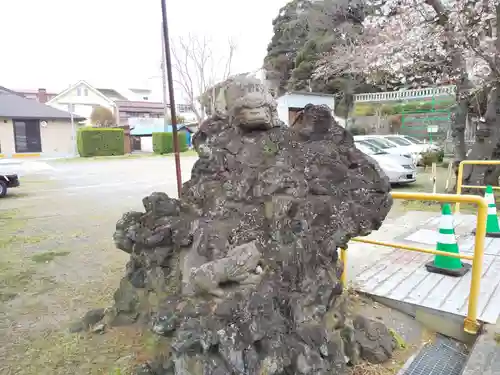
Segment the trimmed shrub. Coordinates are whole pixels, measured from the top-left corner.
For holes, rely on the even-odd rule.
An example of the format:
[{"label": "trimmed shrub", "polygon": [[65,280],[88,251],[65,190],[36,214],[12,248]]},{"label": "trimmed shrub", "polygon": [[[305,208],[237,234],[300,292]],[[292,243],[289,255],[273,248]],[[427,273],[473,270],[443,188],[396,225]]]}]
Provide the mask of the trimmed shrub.
[{"label": "trimmed shrub", "polygon": [[434,163],[436,163],[440,162],[439,159],[439,152],[433,151],[427,151],[423,153],[422,154],[422,158],[421,162],[424,167],[430,166]]},{"label": "trimmed shrub", "polygon": [[166,132],[153,132],[152,134],[153,152],[157,154],[164,154],[171,153],[173,148],[172,133]]},{"label": "trimmed shrub", "polygon": [[185,131],[180,131],[182,132],[178,132],[179,152],[184,152],[188,150],[188,144],[187,135]]},{"label": "trimmed shrub", "polygon": [[[173,153],[173,133],[169,132],[156,132],[152,134],[153,152],[157,154],[164,154]],[[179,147],[179,151],[182,152],[187,151],[188,148],[186,135],[183,130],[177,133],[178,137]]]},{"label": "trimmed shrub", "polygon": [[101,128],[83,127],[78,130],[77,137],[77,144],[78,152],[81,157],[105,156],[120,155],[124,155],[124,130],[119,128]]}]

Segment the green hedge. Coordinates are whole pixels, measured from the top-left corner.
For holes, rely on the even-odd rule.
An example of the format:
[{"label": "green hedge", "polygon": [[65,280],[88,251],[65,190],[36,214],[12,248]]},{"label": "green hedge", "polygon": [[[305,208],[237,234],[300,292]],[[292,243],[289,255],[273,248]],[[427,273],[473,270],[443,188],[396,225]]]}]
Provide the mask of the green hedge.
[{"label": "green hedge", "polygon": [[[152,135],[153,148],[153,152],[157,154],[164,154],[173,153],[173,133],[169,132],[153,132]],[[177,133],[178,137],[179,147],[179,151],[182,152],[187,151],[188,147],[186,134],[182,131]]]},{"label": "green hedge", "polygon": [[79,129],[77,135],[77,143],[78,151],[81,157],[105,156],[118,155],[124,155],[124,133],[123,129],[115,128],[97,128],[85,127]]}]

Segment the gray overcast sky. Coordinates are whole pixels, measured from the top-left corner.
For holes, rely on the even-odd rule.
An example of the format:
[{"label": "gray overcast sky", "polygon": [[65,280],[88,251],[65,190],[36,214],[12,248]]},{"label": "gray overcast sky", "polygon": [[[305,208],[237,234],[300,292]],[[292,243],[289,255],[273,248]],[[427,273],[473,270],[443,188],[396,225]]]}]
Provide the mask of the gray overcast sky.
[{"label": "gray overcast sky", "polygon": [[[60,90],[81,79],[99,87],[114,87],[143,86],[147,78],[159,74],[159,64],[161,56],[161,0],[0,0],[0,49],[2,56],[0,60],[0,85],[16,89],[32,89],[43,87],[51,90]],[[212,38],[217,53],[223,53],[227,37],[234,37],[238,43],[238,50],[233,67],[233,72],[242,72],[259,68],[265,55],[267,45],[272,35],[272,20],[287,0],[167,0],[170,32],[172,38],[189,33],[202,34]]]}]

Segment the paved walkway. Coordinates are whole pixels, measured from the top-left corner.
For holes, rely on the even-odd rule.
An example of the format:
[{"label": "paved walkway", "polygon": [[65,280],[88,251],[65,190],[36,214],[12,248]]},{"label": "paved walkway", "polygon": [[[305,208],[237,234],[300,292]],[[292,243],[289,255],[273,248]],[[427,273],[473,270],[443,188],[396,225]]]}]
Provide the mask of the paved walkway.
[{"label": "paved walkway", "polygon": [[[429,273],[424,264],[434,259],[431,255],[403,250],[358,243],[353,243],[348,250],[348,277],[358,290],[370,294],[465,317],[467,311],[471,272],[459,278]],[[422,248],[435,249],[440,215],[420,212],[411,212],[401,217],[387,221],[380,230],[367,238],[403,244]],[[479,301],[479,320],[488,323],[495,323],[500,313],[500,239],[486,238],[485,251]],[[475,215],[460,215],[455,217],[455,229],[461,253],[472,254],[474,249],[474,236],[470,233],[475,226]]]}]

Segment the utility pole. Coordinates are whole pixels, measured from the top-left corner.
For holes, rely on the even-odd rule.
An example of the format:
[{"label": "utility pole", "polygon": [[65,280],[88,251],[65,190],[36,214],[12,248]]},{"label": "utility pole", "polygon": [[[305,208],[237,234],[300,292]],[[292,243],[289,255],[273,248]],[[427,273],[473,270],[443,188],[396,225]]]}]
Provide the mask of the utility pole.
[{"label": "utility pole", "polygon": [[168,120],[168,101],[167,88],[166,65],[166,61],[164,45],[165,45],[164,39],[164,35],[163,30],[161,34],[162,46],[162,52],[161,69],[162,85],[162,89],[164,109],[164,132],[167,132],[169,123]]},{"label": "utility pole", "polygon": [[182,181],[180,161],[178,138],[175,101],[174,96],[174,92],[172,72],[170,48],[169,44],[168,25],[167,17],[166,0],[161,0],[162,14],[163,38],[165,61],[169,93],[170,115],[172,126],[173,140],[177,182],[178,198],[181,198],[182,185]]},{"label": "utility pole", "polygon": [[73,156],[78,156],[77,141],[77,135],[76,128],[74,120],[74,113],[73,115],[74,108],[74,104],[70,103],[68,103],[68,112],[70,112],[70,117],[72,132],[73,146]]}]

